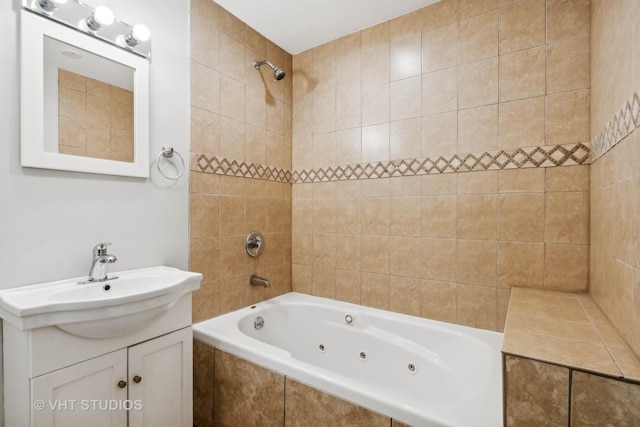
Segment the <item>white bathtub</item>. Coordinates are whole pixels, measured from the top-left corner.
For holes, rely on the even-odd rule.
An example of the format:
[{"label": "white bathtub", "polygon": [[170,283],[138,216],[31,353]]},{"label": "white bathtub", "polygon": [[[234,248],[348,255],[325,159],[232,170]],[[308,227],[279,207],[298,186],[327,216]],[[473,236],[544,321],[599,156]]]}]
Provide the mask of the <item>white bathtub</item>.
[{"label": "white bathtub", "polygon": [[[501,358],[502,334],[425,319],[297,293],[289,293],[246,308],[195,324],[193,328],[195,338],[241,358],[285,375],[324,391],[413,426],[438,427],[466,426],[471,427],[502,427],[502,377]],[[256,329],[253,324],[259,316],[265,323],[261,329]],[[344,319],[351,315],[351,325]]]}]

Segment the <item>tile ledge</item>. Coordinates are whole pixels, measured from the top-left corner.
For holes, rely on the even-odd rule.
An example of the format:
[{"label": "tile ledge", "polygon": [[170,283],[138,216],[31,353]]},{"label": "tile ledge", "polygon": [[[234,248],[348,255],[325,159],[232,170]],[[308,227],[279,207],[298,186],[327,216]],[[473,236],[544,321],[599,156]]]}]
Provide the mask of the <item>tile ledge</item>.
[{"label": "tile ledge", "polygon": [[[570,293],[523,288],[512,288],[504,331],[503,353],[518,356],[525,357],[576,369],[628,380],[640,382],[640,360],[618,333],[589,295],[585,293]],[[584,355],[575,354],[575,345],[567,345],[555,346],[556,351],[542,354],[538,345],[532,348],[533,342],[549,344],[549,348],[560,342],[564,344],[580,344],[594,346],[588,342],[579,338],[569,339],[558,336],[536,333],[514,325],[510,325],[509,315],[540,317],[540,313],[526,311],[536,306],[525,303],[532,298],[539,304],[563,304],[567,309],[579,307],[589,320],[594,332],[601,339],[601,344],[596,347],[605,349],[608,356],[604,361],[601,355],[583,358]],[[523,336],[535,337],[533,340],[522,340]]]}]

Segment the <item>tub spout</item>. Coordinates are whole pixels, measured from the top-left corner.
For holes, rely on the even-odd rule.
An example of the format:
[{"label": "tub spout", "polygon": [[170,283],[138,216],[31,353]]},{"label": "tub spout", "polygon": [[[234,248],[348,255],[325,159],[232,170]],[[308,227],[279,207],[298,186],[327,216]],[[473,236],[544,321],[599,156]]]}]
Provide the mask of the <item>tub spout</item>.
[{"label": "tub spout", "polygon": [[266,288],[270,286],[270,284],[269,280],[258,276],[252,275],[250,279],[250,284],[254,286],[262,286]]}]

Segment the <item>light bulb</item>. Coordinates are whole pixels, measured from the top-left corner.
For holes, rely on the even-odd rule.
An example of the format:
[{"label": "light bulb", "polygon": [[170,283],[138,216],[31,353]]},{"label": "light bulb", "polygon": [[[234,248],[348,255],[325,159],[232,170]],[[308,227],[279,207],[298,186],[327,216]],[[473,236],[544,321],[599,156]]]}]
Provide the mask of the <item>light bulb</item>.
[{"label": "light bulb", "polygon": [[150,33],[149,28],[142,24],[138,24],[133,27],[132,31],[122,37],[121,42],[124,41],[124,44],[129,47],[133,47],[143,42],[147,41],[150,37]]},{"label": "light bulb", "polygon": [[38,0],[38,5],[43,11],[47,12],[52,13],[60,6],[66,3],[68,1],[66,0]]},{"label": "light bulb", "polygon": [[110,25],[114,22],[115,18],[113,12],[108,8],[104,6],[98,6],[91,15],[84,21],[87,27],[91,31],[97,31],[102,27]]}]

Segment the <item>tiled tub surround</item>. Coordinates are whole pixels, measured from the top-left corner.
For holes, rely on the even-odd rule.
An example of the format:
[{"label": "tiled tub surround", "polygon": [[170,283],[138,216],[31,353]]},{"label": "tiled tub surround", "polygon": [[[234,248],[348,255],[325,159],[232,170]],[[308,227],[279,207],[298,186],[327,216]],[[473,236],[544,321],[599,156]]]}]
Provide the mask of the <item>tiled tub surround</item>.
[{"label": "tiled tub surround", "polygon": [[[292,286],[295,291],[491,330],[502,330],[511,286],[586,292],[588,287],[589,201],[588,166],[515,168],[506,158],[521,150],[577,144],[589,145],[589,60],[590,1],[528,0],[506,2],[446,0],[293,56],[292,223]],[[362,165],[362,176],[392,176],[384,179],[343,179],[359,173],[356,165]],[[465,153],[473,153],[476,159],[468,158],[476,172],[464,172]],[[586,162],[584,150],[576,163]]]},{"label": "tiled tub surround", "polygon": [[[588,168],[585,164],[589,125],[588,32],[589,1],[526,0],[506,3],[446,0],[291,57],[211,1],[199,0],[192,2],[192,171],[192,195],[191,268],[206,273],[195,312],[201,320],[274,294],[238,289],[254,268],[239,248],[230,244],[257,223],[250,218],[256,206],[285,204],[279,212],[293,227],[276,232],[286,246],[291,238],[290,256],[265,257],[264,264],[283,273],[282,292],[293,287],[298,291],[493,330],[502,330],[511,285],[553,289],[586,290],[588,263]],[[251,58],[264,56],[291,72],[279,83],[251,67]],[[229,207],[233,202],[245,216],[228,221]],[[275,221],[275,210],[261,223]],[[536,166],[574,165],[582,166],[541,168]],[[352,177],[381,179],[336,180]],[[439,174],[469,170],[480,172]]]},{"label": "tiled tub surround", "polygon": [[[438,322],[302,294],[291,293],[194,325],[194,337],[223,351],[284,375],[295,380],[329,393],[391,417],[418,426],[442,427],[447,426],[494,426],[502,424],[501,373],[501,358],[502,334]],[[241,412],[248,418],[260,419],[260,415],[241,404],[235,405],[230,401],[218,407],[215,393],[237,397],[233,389],[239,385],[216,382],[214,396],[214,417],[217,408],[232,419],[237,416],[231,414]],[[309,423],[309,418],[298,415],[289,418],[294,425]],[[263,326],[257,330],[253,324],[258,317],[263,318]],[[335,425],[316,420],[311,424],[322,425]],[[202,398],[211,398],[205,391]]]},{"label": "tiled tub surround", "polygon": [[587,294],[574,294],[516,288],[512,290],[505,329],[503,350],[505,367],[505,409],[507,426],[534,425],[538,426],[627,425],[640,425],[640,361]]},{"label": "tiled tub surround", "polygon": [[[252,59],[267,59],[291,72],[291,56],[210,0],[192,0],[191,6],[191,152],[212,154],[242,162],[265,164],[281,170],[291,168],[291,96],[292,80],[289,76],[275,83],[267,66],[258,71],[252,66]],[[291,184],[283,182],[213,175],[192,169],[190,181],[190,269],[204,273],[201,288],[194,295],[194,321],[210,318],[286,292],[291,291]],[[258,258],[250,258],[244,250],[244,237],[253,230],[263,232],[266,243],[264,252]],[[267,289],[249,286],[250,274],[256,274],[270,279],[271,287]]]}]

